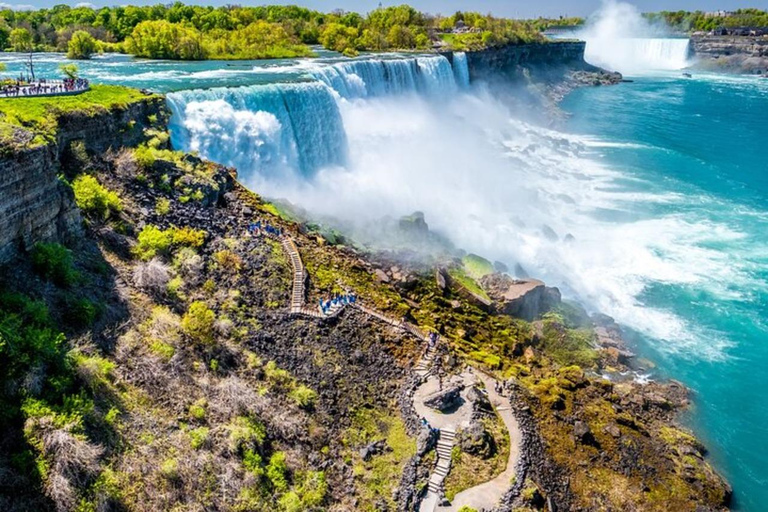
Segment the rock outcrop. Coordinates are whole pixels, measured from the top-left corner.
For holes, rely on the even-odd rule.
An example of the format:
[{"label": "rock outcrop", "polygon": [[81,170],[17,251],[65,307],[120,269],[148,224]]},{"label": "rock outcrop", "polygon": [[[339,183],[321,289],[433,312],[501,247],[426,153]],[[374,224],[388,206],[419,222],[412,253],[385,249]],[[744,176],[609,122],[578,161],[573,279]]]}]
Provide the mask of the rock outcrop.
[{"label": "rock outcrop", "polygon": [[497,310],[511,316],[531,321],[559,304],[561,299],[560,293],[557,288],[547,287],[543,282],[533,279],[515,279],[505,274],[492,274],[481,278],[481,284],[488,294],[495,301]]},{"label": "rock outcrop", "polygon": [[768,75],[768,36],[732,36],[694,35],[691,39],[691,46],[692,52],[695,57],[695,67],[707,70],[739,73]]},{"label": "rock outcrop", "polygon": [[76,150],[100,155],[112,149],[135,145],[145,139],[144,129],[148,127],[150,116],[162,116],[165,107],[161,97],[150,97],[122,108],[96,113],[74,112],[60,115],[57,119],[59,128],[54,139],[42,144],[34,142],[35,134],[18,128],[13,138],[16,147],[0,149],[0,263],[8,262],[21,249],[28,249],[39,241],[63,241],[80,233],[81,220],[69,187],[58,178]]}]

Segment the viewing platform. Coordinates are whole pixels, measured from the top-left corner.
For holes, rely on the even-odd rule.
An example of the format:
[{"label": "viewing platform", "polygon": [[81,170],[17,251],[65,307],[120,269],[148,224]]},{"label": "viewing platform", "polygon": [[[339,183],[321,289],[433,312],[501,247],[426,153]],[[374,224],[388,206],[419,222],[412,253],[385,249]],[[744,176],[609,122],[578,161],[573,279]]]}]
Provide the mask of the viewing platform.
[{"label": "viewing platform", "polygon": [[90,84],[87,79],[76,79],[52,80],[41,80],[28,83],[16,82],[18,83],[0,86],[0,98],[40,97],[63,96],[77,95],[90,90]]}]

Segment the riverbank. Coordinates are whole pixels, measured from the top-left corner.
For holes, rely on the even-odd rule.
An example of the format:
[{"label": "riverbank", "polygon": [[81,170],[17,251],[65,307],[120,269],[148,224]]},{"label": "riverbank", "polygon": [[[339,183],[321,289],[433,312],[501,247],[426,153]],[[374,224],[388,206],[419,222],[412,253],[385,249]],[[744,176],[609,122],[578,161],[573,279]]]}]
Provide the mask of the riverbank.
[{"label": "riverbank", "polygon": [[691,49],[695,60],[694,67],[700,69],[714,72],[763,75],[768,76],[768,36],[734,36],[692,35],[691,40]]}]

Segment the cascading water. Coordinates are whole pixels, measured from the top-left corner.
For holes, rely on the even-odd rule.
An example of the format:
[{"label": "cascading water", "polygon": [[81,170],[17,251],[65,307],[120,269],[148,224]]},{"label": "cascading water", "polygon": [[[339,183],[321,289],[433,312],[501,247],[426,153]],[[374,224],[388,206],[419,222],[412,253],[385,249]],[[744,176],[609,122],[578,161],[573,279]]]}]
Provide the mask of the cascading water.
[{"label": "cascading water", "polygon": [[467,57],[466,53],[462,52],[457,52],[453,54],[453,69],[457,85],[461,88],[466,88],[470,85],[470,80]]},{"label": "cascading water", "polygon": [[321,168],[344,165],[347,157],[347,139],[338,101],[412,94],[419,94],[436,99],[450,97],[458,90],[457,81],[462,86],[469,84],[466,57],[456,59],[453,68],[447,59],[441,56],[424,57],[393,59],[363,59],[320,66],[310,71],[316,82],[280,84],[177,92],[168,95],[168,103],[173,115],[170,123],[173,146],[199,152],[204,157],[237,168],[243,176],[257,175],[262,178],[298,175],[305,177],[314,176]]},{"label": "cascading water", "polygon": [[173,92],[166,97],[173,115],[170,123],[172,146],[199,152],[203,157],[238,168],[243,173],[258,172],[264,176],[275,177],[295,171],[307,177],[322,167],[345,164],[347,147],[345,131],[335,99],[328,88],[318,83],[302,83]]},{"label": "cascading water", "polygon": [[652,71],[660,71],[681,70],[689,65],[690,47],[690,39],[678,38],[619,38],[607,40],[599,38],[586,38],[585,60],[592,64],[609,69],[631,74]]}]

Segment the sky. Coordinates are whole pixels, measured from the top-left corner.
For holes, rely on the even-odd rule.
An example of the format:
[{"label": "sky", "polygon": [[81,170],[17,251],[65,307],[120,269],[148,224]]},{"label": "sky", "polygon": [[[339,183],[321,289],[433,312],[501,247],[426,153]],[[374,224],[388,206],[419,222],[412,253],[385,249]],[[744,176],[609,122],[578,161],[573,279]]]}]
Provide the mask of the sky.
[{"label": "sky", "polygon": [[[587,16],[599,8],[602,0],[538,0],[534,2],[530,0],[394,0],[389,1],[381,0],[384,6],[407,3],[423,11],[433,13],[451,13],[457,10],[469,10],[492,13],[499,16],[528,18],[540,16],[555,17],[562,15],[573,16]],[[731,10],[738,8],[753,7],[768,9],[768,0],[644,0],[633,2],[642,12],[665,10],[702,10],[706,11]],[[268,0],[185,0],[190,4],[215,5],[236,4],[247,5],[280,4],[295,4],[327,12],[338,8],[360,12],[367,12],[377,7],[380,0],[296,0],[290,1]],[[75,5],[81,1],[49,0],[22,0],[18,3],[8,2],[0,2],[0,6],[11,6],[25,8],[42,8],[64,3]],[[126,4],[140,5],[166,3],[173,0],[88,0],[88,3],[99,7]]]}]

